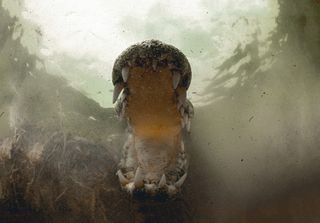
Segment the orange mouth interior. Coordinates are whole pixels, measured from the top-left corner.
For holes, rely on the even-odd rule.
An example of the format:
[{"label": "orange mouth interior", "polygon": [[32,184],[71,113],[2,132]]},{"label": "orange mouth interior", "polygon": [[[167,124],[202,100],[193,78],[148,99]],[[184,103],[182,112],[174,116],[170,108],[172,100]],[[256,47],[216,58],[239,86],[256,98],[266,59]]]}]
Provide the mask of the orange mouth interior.
[{"label": "orange mouth interior", "polygon": [[[150,67],[145,68],[139,67],[134,67],[130,69],[130,74],[127,82],[129,90],[128,101],[126,112],[127,117],[128,117],[136,135],[145,138],[152,138],[156,139],[169,138],[180,135],[181,127],[180,114],[177,105],[177,98],[172,82],[172,74],[169,68],[158,68],[156,72]],[[181,88],[176,90],[181,91],[186,89]]]}]

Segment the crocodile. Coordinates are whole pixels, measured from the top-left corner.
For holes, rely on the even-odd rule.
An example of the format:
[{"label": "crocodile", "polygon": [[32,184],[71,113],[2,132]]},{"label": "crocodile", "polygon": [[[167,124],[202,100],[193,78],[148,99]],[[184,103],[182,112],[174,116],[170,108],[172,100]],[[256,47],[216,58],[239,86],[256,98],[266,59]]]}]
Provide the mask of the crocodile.
[{"label": "crocodile", "polygon": [[184,144],[184,135],[189,134],[191,129],[191,120],[194,115],[194,109],[192,103],[187,98],[187,91],[190,85],[192,76],[190,63],[184,54],[175,47],[157,40],[147,40],[131,46],[122,52],[115,60],[112,73],[112,81],[114,86],[113,97],[116,113],[120,120],[127,124],[127,139],[123,148],[123,154],[117,173],[121,187],[126,191],[132,194],[139,190],[151,195],[162,193],[172,196],[178,193],[187,177],[188,163],[189,159]]}]

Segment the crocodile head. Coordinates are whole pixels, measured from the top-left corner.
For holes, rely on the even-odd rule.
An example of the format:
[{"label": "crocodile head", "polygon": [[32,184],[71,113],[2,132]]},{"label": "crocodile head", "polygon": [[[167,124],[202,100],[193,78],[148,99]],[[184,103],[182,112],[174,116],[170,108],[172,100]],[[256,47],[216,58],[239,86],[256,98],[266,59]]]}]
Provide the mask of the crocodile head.
[{"label": "crocodile head", "polygon": [[183,131],[190,132],[191,119],[193,115],[193,107],[190,101],[186,98],[191,79],[191,69],[188,61],[184,54],[174,47],[156,40],[149,40],[131,46],[122,53],[116,60],[113,68],[112,79],[114,86],[113,103],[116,103],[115,110],[120,119],[128,123],[128,137],[123,149],[123,157],[119,165],[118,175],[121,186],[130,193],[137,191],[143,191],[149,194],[155,194],[162,192],[172,195],[176,194],[180,189],[187,176],[188,161],[183,142]]}]

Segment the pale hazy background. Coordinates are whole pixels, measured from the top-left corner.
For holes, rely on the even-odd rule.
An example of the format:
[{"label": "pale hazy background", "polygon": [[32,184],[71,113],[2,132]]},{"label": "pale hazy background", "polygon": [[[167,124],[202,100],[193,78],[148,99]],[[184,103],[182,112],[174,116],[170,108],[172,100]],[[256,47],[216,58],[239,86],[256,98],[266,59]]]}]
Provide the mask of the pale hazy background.
[{"label": "pale hazy background", "polygon": [[[195,105],[202,105],[205,101],[202,93],[209,80],[217,73],[216,68],[229,56],[239,43],[245,44],[251,41],[253,33],[258,33],[258,40],[265,40],[268,35],[276,26],[275,19],[278,12],[278,6],[276,1],[257,0],[194,0],[186,1],[172,0],[168,1],[148,0],[116,0],[112,1],[98,0],[87,1],[83,0],[28,0],[23,3],[23,11],[21,21],[24,32],[22,36],[22,44],[43,60],[45,64],[38,64],[38,66],[45,66],[50,73],[61,75],[69,80],[70,85],[81,91],[104,107],[111,107],[111,93],[113,88],[111,80],[111,73],[114,60],[123,50],[132,44],[148,39],[157,39],[176,46],[184,52],[190,61],[194,75],[188,96]],[[3,7],[7,8],[12,15],[21,15],[15,11],[21,3],[19,0],[3,0]],[[34,23],[39,27],[34,30]],[[262,54],[264,49],[259,49]]]},{"label": "pale hazy background", "polygon": [[[38,142],[46,144],[57,131],[67,135],[88,139],[94,143],[91,158],[95,171],[98,159],[101,165],[110,164],[110,153],[105,160],[97,158],[96,145],[103,145],[102,151],[119,153],[124,142],[125,132],[111,109],[98,106],[111,107],[111,71],[114,60],[120,52],[132,44],[147,39],[155,38],[174,45],[182,50],[190,60],[194,75],[189,95],[196,106],[190,134],[186,139],[186,148],[190,155],[190,166],[185,187],[185,202],[193,210],[186,217],[192,216],[200,222],[237,222],[241,223],[288,222],[320,222],[318,211],[320,207],[320,111],[320,25],[320,5],[317,0],[303,1],[299,0],[219,1],[133,1],[109,1],[95,0],[88,2],[77,0],[0,0],[0,5],[9,10],[0,9],[0,140],[9,137],[17,138],[16,129],[21,129],[27,145],[25,152]],[[133,211],[125,204],[116,207],[104,205],[117,204],[120,196],[105,196],[99,192],[96,196],[106,214],[113,218],[125,217]],[[48,181],[47,177],[41,182],[57,196],[66,192],[72,205],[82,195],[92,194],[56,187],[56,181]],[[53,201],[51,194],[47,193],[47,199],[42,200],[42,196],[30,196],[28,202],[36,203],[38,209],[50,212],[50,207],[59,207],[57,202]],[[78,219],[87,216],[103,221],[99,214],[91,215],[92,199],[87,206],[69,205]],[[68,165],[74,160],[58,152],[51,164],[60,172],[61,154]],[[169,205],[170,213],[156,215],[166,220],[183,216]],[[22,162],[26,177],[33,181],[33,168],[25,168],[25,162]],[[0,180],[12,182],[11,174],[0,173]],[[62,177],[60,181],[68,187],[69,172],[61,171],[68,177]],[[79,175],[90,174],[80,163]],[[42,193],[39,188],[30,189],[27,183],[28,191]],[[116,178],[102,183],[113,183],[118,187]],[[83,177],[83,183],[87,185],[89,177]],[[71,149],[73,155],[80,151]],[[113,178],[115,170],[109,170]],[[66,212],[65,219],[72,217]],[[184,205],[180,209],[188,212]],[[18,202],[13,195],[13,203]],[[74,87],[82,92],[75,90],[67,85]],[[46,154],[51,154],[49,148]]]}]

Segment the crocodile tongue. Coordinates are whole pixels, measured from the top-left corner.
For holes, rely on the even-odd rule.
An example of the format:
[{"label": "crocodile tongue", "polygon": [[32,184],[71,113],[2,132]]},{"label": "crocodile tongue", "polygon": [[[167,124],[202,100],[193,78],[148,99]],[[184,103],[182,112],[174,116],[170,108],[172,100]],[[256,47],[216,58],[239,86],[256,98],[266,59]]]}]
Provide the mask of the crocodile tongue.
[{"label": "crocodile tongue", "polygon": [[168,168],[174,166],[176,163],[179,148],[176,148],[174,138],[172,137],[166,141],[161,140],[157,139],[153,139],[147,138],[143,139],[136,137],[135,148],[137,152],[138,162],[141,168],[144,170],[145,174],[144,179],[148,182],[159,182],[161,178]]}]

